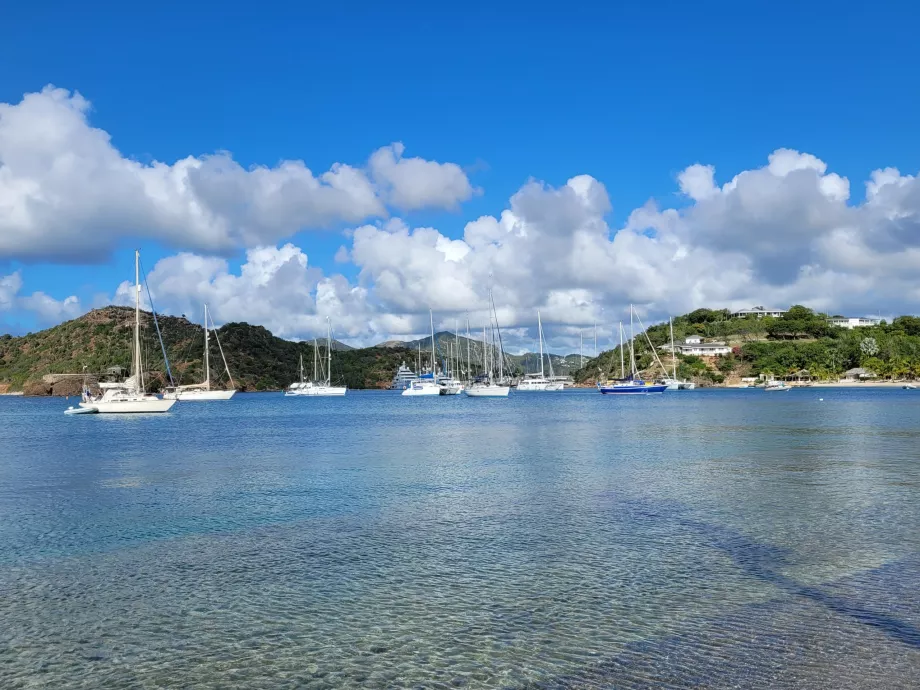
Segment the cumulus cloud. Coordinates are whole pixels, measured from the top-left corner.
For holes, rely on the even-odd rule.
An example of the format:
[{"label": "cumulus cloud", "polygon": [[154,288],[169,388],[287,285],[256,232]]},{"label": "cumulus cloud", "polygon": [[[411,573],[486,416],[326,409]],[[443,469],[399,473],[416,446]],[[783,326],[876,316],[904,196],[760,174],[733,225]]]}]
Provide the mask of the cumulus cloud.
[{"label": "cumulus cloud", "polygon": [[18,104],[0,103],[0,257],[85,262],[102,262],[120,238],[150,237],[177,248],[224,254],[236,248],[273,244],[301,230],[388,216],[388,202],[404,210],[432,207],[454,208],[474,193],[468,178],[457,165],[403,157],[403,144],[387,145],[373,154],[366,168],[337,163],[327,171],[315,175],[302,160],[288,160],[271,167],[244,168],[225,152],[187,157],[171,164],[155,161],[147,165],[124,155],[112,145],[110,134],[89,124],[90,103],[78,93],[48,86],[40,92],[26,94]]},{"label": "cumulus cloud", "polygon": [[34,314],[39,323],[46,324],[53,324],[76,317],[82,313],[83,309],[78,298],[72,295],[62,300],[58,300],[41,291],[35,292],[30,295],[19,295],[23,285],[22,274],[18,271],[5,276],[0,276],[0,312],[6,311],[19,310],[30,312]]},{"label": "cumulus cloud", "polygon": [[475,191],[462,169],[454,163],[440,163],[419,158],[403,158],[404,146],[401,141],[377,150],[370,158],[369,167],[375,181],[381,185],[389,202],[398,208],[406,211],[429,207],[456,208],[460,202],[470,199]]}]

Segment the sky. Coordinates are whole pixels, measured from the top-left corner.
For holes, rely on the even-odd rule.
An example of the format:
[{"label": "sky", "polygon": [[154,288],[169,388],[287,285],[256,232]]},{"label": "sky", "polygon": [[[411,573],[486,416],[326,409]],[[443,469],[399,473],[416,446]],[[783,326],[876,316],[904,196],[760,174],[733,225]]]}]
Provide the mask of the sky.
[{"label": "sky", "polygon": [[5,9],[0,29],[0,332],[24,333],[73,318],[94,307],[130,300],[134,248],[139,248],[157,311],[198,318],[206,301],[216,321],[260,323],[284,338],[312,338],[331,318],[338,338],[358,346],[425,333],[431,308],[437,327],[483,323],[490,288],[513,347],[531,347],[539,309],[551,347],[567,349],[597,322],[602,345],[609,344],[632,302],[650,322],[701,307],[786,307],[794,303],[845,315],[917,313],[920,300],[920,137],[915,136],[920,100],[913,32],[920,10],[905,2],[698,2],[535,4],[340,3],[339,7],[204,1],[191,8],[166,1],[152,10],[113,3],[20,3]]}]

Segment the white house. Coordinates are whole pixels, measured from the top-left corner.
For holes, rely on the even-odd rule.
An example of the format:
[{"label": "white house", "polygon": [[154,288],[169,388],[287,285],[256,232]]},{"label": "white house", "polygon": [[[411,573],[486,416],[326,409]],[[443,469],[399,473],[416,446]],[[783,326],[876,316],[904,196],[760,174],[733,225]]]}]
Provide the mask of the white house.
[{"label": "white house", "polygon": [[768,316],[776,318],[780,318],[785,314],[787,310],[777,309],[766,309],[761,306],[756,306],[749,309],[742,309],[732,312],[731,315],[734,318],[743,318],[752,317],[761,318]]},{"label": "white house", "polygon": [[861,327],[877,326],[881,323],[881,319],[868,317],[830,317],[828,320],[829,325],[850,329]]},{"label": "white house", "polygon": [[680,343],[675,344],[675,351],[685,355],[712,356],[717,356],[730,354],[732,350],[730,346],[723,342],[716,342],[702,343],[700,336],[690,336]]}]

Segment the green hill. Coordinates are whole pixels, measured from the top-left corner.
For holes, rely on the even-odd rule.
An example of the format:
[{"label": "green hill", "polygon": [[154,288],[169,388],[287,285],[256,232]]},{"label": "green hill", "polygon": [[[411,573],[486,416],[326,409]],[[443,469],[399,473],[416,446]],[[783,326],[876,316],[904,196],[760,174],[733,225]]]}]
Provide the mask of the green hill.
[{"label": "green hill", "polygon": [[[20,337],[0,336],[0,390],[25,390],[32,393],[55,393],[70,394],[79,390],[79,377],[52,384],[43,382],[43,376],[80,373],[85,365],[88,372],[102,374],[110,367],[130,367],[134,310],[126,307],[106,307],[46,330]],[[242,390],[270,390],[284,388],[298,377],[299,358],[303,355],[307,376],[312,372],[313,344],[292,342],[273,336],[266,328],[243,323],[229,323],[216,330],[236,386]],[[335,343],[333,361],[333,379],[354,388],[387,387],[401,360],[411,361],[415,355],[402,348],[371,348],[355,349]],[[158,316],[158,322],[174,378],[180,383],[200,381],[203,375],[203,328],[181,317]],[[166,384],[164,361],[151,314],[142,311],[142,348],[151,388],[156,389]],[[211,364],[213,378],[226,383],[216,343],[212,341]]]},{"label": "green hill", "polygon": [[[848,329],[829,325],[825,317],[797,304],[781,318],[731,318],[727,310],[700,309],[672,320],[676,343],[691,335],[699,335],[705,340],[719,340],[731,346],[732,353],[719,357],[677,356],[678,378],[694,380],[704,385],[720,384],[747,376],[787,377],[802,372],[819,380],[836,380],[851,368],[862,367],[870,370],[882,378],[920,378],[920,317],[902,316],[877,326]],[[670,369],[670,353],[657,348],[670,342],[669,327],[666,322],[650,326],[645,333],[636,336],[634,345],[638,367],[647,378],[659,377],[663,373],[652,355],[653,348],[659,353],[659,357]],[[575,382],[584,383],[619,375],[621,349],[617,346],[588,361],[575,374]]]}]

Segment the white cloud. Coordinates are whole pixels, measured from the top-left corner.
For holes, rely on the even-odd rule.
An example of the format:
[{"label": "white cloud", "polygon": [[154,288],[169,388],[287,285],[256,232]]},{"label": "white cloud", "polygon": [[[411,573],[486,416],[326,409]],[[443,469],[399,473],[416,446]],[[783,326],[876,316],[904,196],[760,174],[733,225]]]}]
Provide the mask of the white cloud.
[{"label": "white cloud", "polygon": [[[511,348],[530,347],[538,308],[555,351],[577,351],[579,332],[598,322],[602,348],[615,340],[616,324],[633,302],[650,321],[702,307],[783,306],[800,302],[818,309],[855,314],[915,312],[920,299],[916,270],[920,257],[920,180],[891,168],[872,172],[866,184],[866,201],[849,200],[850,183],[813,155],[782,149],[773,153],[762,167],[741,172],[719,185],[715,168],[695,163],[676,176],[678,187],[688,200],[680,209],[660,208],[653,200],[630,213],[621,228],[608,225],[611,202],[606,187],[592,176],[576,176],[557,188],[534,180],[520,187],[501,213],[470,220],[458,238],[429,227],[412,227],[402,218],[356,226],[336,255],[338,265],[353,263],[357,280],[327,274],[309,263],[305,250],[290,244],[252,247],[238,271],[221,257],[184,252],[159,261],[148,278],[159,309],[196,317],[207,301],[219,323],[234,320],[262,324],[280,336],[306,338],[323,332],[328,315],[339,335],[358,345],[426,333],[429,307],[434,310],[436,328],[451,328],[469,314],[474,331],[485,321],[490,286]],[[129,285],[121,297],[134,298]]]},{"label": "white cloud", "polygon": [[236,248],[273,244],[301,230],[388,216],[387,201],[407,211],[431,206],[453,208],[474,193],[468,179],[458,165],[402,157],[402,143],[384,147],[372,155],[369,165],[374,181],[364,168],[337,163],[324,173],[315,174],[301,161],[283,161],[274,167],[256,166],[245,170],[227,153],[187,157],[172,164],[155,161],[145,165],[117,151],[108,133],[89,124],[90,103],[79,94],[48,86],[39,93],[27,93],[19,104],[0,104],[0,256],[47,260],[101,262],[120,238],[152,238],[178,248],[225,254]]},{"label": "white cloud", "polygon": [[30,295],[19,295],[23,282],[20,271],[4,276],[0,276],[0,311],[21,310],[31,312],[35,315],[39,323],[51,325],[66,320],[74,318],[82,313],[83,309],[77,296],[70,296],[62,300],[58,300],[41,291],[35,292]]},{"label": "white cloud", "polygon": [[454,163],[440,163],[419,158],[403,158],[404,146],[400,141],[389,146],[378,149],[369,159],[369,169],[375,181],[383,188],[390,203],[400,209],[406,211],[428,207],[457,208],[460,202],[470,199],[475,191],[462,169]]}]

